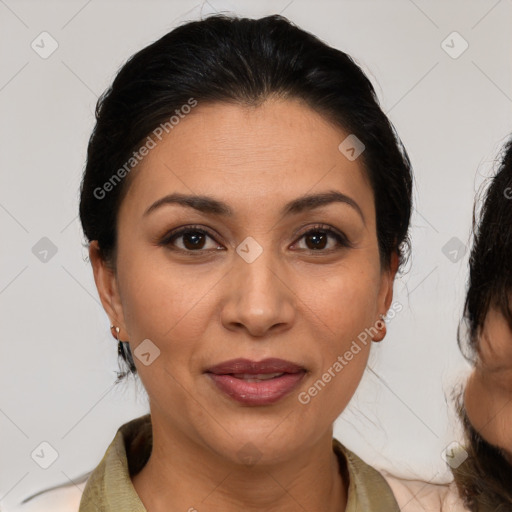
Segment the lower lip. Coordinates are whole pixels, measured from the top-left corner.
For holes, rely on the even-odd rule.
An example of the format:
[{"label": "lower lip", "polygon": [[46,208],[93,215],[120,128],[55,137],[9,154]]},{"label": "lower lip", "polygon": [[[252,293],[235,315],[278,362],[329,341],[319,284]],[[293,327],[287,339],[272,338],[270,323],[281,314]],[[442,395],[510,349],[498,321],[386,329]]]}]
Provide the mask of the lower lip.
[{"label": "lower lip", "polygon": [[208,373],[209,376],[216,385],[218,389],[233,399],[242,404],[255,406],[260,405],[268,405],[276,402],[290,393],[299,383],[305,374],[305,371],[296,373],[286,373],[279,377],[258,382],[248,382],[242,379],[237,378],[232,375],[220,375]]}]

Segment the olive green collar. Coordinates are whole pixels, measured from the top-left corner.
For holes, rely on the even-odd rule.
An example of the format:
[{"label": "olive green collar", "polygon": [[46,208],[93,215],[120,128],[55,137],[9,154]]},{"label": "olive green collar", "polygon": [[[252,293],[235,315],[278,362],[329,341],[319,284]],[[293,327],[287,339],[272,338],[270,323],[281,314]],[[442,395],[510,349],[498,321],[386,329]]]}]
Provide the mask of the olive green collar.
[{"label": "olive green collar", "polygon": [[[133,486],[130,476],[139,472],[148,460],[152,447],[152,434],[150,413],[126,423],[120,427],[101,461],[89,478],[81,498],[79,512],[147,512]],[[340,470],[348,472],[349,484],[346,512],[399,512],[399,507],[389,486],[380,473],[363,461],[340,443],[337,439],[333,439],[333,448],[340,461]]]}]

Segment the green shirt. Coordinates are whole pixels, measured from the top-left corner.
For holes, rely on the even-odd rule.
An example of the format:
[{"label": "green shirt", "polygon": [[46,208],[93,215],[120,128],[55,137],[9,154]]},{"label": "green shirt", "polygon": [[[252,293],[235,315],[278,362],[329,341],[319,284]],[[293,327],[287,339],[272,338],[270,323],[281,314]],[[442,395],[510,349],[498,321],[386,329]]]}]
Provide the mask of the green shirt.
[{"label": "green shirt", "polygon": [[[147,512],[134,488],[130,478],[141,470],[150,456],[152,444],[151,416],[148,414],[121,425],[101,461],[89,478],[81,498],[79,512]],[[337,440],[333,438],[333,448],[340,461],[340,467],[347,467],[349,481],[348,496],[346,512],[400,512],[399,507],[388,484],[379,473],[346,448]]]}]

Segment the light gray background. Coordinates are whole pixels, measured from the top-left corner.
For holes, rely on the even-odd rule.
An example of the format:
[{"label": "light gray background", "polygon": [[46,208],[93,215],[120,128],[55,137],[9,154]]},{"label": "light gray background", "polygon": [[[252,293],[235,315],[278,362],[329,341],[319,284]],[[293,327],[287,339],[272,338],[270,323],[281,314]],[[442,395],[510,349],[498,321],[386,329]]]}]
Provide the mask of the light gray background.
[{"label": "light gray background", "polygon": [[[1,344],[0,419],[0,502],[7,507],[44,488],[68,480],[95,467],[121,424],[148,411],[144,391],[132,383],[113,387],[117,367],[115,343],[109,332],[108,319],[98,299],[77,216],[79,184],[97,96],[109,85],[117,70],[129,56],[184,21],[224,10],[252,17],[281,13],[326,42],[351,54],[369,74],[382,103],[406,145],[416,172],[415,211],[412,222],[413,253],[407,274],[396,282],[396,298],[405,308],[389,325],[387,338],[372,352],[371,367],[349,408],[336,423],[335,435],[369,462],[396,473],[441,481],[448,477],[440,452],[459,435],[451,424],[445,397],[467,371],[455,338],[465,287],[467,255],[453,263],[442,250],[454,236],[467,245],[474,194],[490,170],[498,148],[512,130],[511,1],[438,1],[414,0],[378,1],[207,1],[30,1],[0,0],[0,141],[0,224],[2,232],[0,271]],[[60,457],[45,471],[29,455],[43,440],[53,445]],[[48,31],[60,46],[48,59],[42,59],[30,46],[42,31]],[[456,60],[447,54],[441,43],[455,30],[470,44]],[[32,253],[32,246],[46,236],[57,246],[57,253],[44,264]],[[458,52],[461,41],[448,42]]]}]

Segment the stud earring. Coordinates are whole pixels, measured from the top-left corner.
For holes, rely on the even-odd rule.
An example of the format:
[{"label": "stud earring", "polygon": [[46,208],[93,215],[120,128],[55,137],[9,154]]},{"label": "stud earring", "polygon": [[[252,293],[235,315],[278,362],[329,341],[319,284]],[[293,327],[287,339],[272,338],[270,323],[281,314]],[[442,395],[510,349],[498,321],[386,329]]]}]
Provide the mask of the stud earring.
[{"label": "stud earring", "polygon": [[372,337],[372,341],[377,342],[379,342],[383,340],[387,333],[387,329],[385,321],[385,316],[381,314],[379,319],[376,323],[375,325],[377,330],[379,332]]},{"label": "stud earring", "polygon": [[119,338],[120,329],[119,327],[112,324],[110,327],[113,337],[117,340],[118,344],[118,354],[122,356],[123,352],[122,342]]}]

